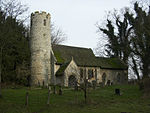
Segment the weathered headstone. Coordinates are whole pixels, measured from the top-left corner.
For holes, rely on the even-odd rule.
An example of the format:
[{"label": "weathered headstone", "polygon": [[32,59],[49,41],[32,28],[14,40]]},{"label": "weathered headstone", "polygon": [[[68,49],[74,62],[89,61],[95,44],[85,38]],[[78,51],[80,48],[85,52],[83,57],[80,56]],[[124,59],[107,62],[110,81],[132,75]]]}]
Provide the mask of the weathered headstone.
[{"label": "weathered headstone", "polygon": [[108,87],[109,86],[111,85],[111,81],[109,79],[107,82]]},{"label": "weathered headstone", "polygon": [[120,89],[115,89],[115,93],[116,95],[120,95]]},{"label": "weathered headstone", "polygon": [[43,88],[45,85],[44,80],[42,83]]},{"label": "weathered headstone", "polygon": [[60,85],[59,90],[59,95],[62,95],[62,87]]}]

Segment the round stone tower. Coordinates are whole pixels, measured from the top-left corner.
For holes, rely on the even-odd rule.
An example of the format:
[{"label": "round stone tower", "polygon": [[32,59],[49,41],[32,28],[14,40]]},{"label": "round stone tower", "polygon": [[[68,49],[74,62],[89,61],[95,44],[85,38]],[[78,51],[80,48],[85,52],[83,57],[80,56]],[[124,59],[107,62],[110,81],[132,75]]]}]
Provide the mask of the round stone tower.
[{"label": "round stone tower", "polygon": [[50,54],[51,48],[51,43],[50,26],[50,17],[51,19],[49,12],[48,14],[45,12],[40,12],[36,11],[36,12],[31,14],[31,20],[30,35],[31,41],[30,39],[31,56],[31,86],[36,85],[43,86],[41,85],[47,86],[49,84],[51,75],[51,64],[50,60],[51,58]]}]

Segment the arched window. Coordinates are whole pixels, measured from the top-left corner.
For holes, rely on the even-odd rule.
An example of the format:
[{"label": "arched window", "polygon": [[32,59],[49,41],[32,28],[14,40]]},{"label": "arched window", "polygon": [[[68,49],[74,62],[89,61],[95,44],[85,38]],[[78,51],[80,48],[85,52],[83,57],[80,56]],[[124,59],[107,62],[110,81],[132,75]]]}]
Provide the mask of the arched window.
[{"label": "arched window", "polygon": [[107,74],[103,73],[102,78],[102,82],[105,86],[106,80],[106,75]]},{"label": "arched window", "polygon": [[121,76],[119,72],[117,75],[117,83],[121,83]]},{"label": "arched window", "polygon": [[92,69],[88,69],[88,79],[90,79],[94,77],[93,72],[93,70]]}]

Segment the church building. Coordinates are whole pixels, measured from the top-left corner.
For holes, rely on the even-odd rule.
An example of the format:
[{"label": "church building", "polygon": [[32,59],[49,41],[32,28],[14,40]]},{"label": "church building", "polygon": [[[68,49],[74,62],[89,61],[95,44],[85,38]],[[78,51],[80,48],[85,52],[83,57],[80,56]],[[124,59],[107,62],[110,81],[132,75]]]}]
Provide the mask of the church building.
[{"label": "church building", "polygon": [[36,12],[31,14],[30,40],[31,56],[31,81],[32,85],[40,85],[40,86],[44,85],[46,86],[50,84],[54,84],[56,85],[58,84],[63,86],[70,87],[74,86],[75,82],[81,83],[86,79],[90,82],[94,81],[98,84],[122,84],[127,83],[128,79],[128,68],[120,59],[116,58],[114,58],[96,57],[93,52],[92,49],[88,48],[75,47],[63,45],[53,45],[51,44],[50,23],[50,15],[45,12],[40,12]]},{"label": "church building", "polygon": [[60,84],[64,86],[73,86],[77,80],[79,84],[83,82],[85,78],[88,79],[89,82],[96,81],[98,85],[99,84],[105,84],[103,85],[110,84],[122,84],[127,83],[128,76],[127,67],[122,61],[116,58],[112,58],[96,57],[93,52],[92,49],[88,48],[84,48],[76,47],[61,45],[53,45],[52,48],[56,60],[54,68],[55,70],[56,84]]}]

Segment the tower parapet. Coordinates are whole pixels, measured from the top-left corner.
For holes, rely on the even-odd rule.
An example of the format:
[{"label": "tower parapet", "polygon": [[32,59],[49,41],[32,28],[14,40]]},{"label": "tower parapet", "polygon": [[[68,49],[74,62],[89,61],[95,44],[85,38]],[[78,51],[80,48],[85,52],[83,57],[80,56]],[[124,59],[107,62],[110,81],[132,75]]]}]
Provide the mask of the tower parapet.
[{"label": "tower parapet", "polygon": [[30,32],[30,36],[31,40],[30,40],[31,58],[31,80],[32,85],[48,85],[50,81],[51,73],[51,68],[50,61],[51,57],[50,55],[51,47],[51,43],[50,26],[50,20],[51,18],[49,13],[44,12],[40,12],[36,11],[36,12],[31,14],[31,21]]}]

